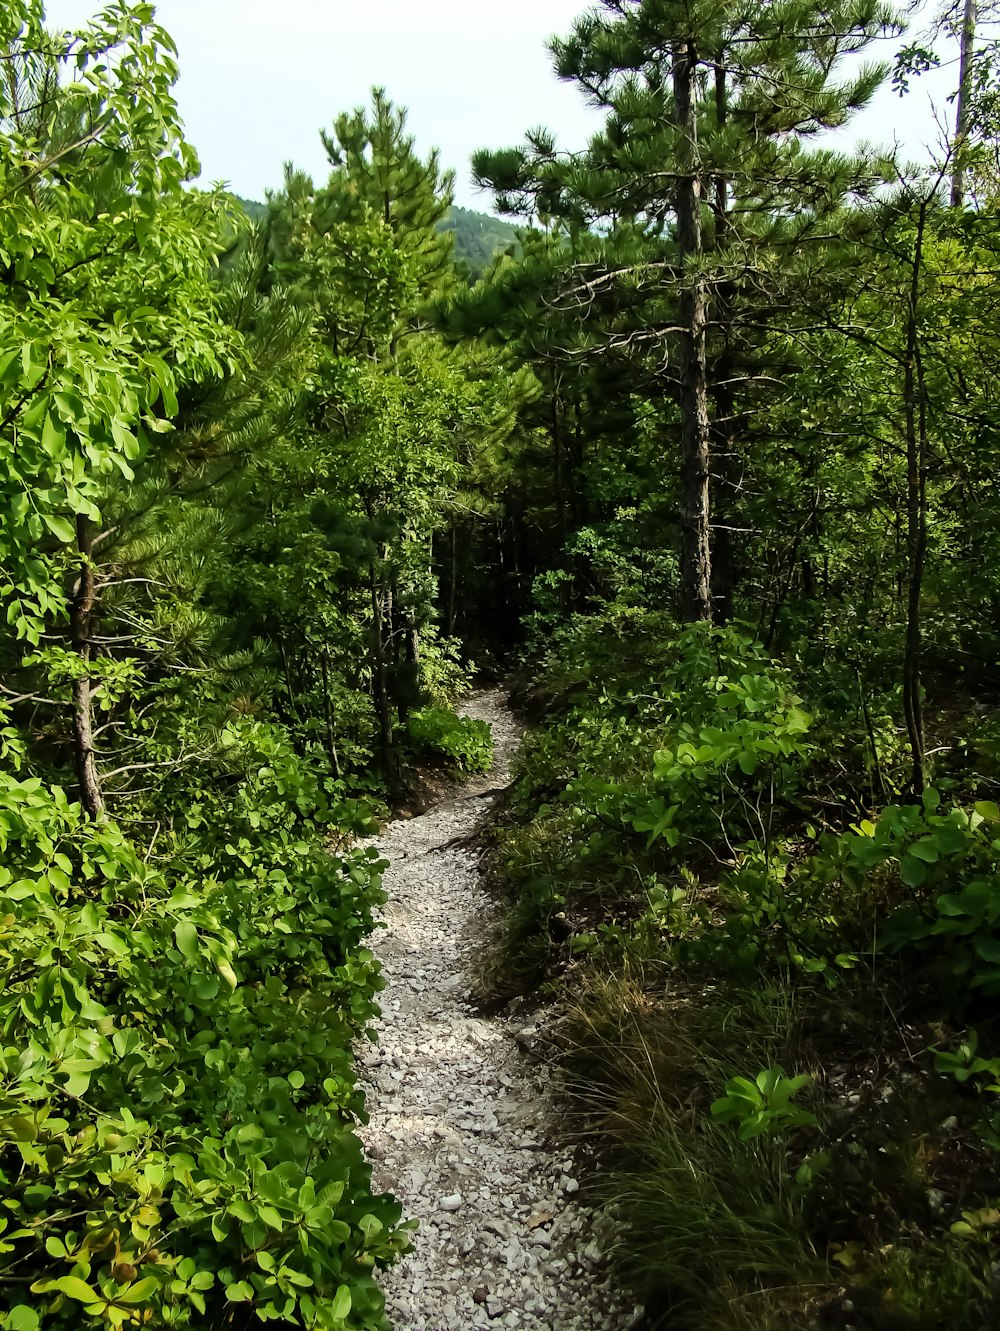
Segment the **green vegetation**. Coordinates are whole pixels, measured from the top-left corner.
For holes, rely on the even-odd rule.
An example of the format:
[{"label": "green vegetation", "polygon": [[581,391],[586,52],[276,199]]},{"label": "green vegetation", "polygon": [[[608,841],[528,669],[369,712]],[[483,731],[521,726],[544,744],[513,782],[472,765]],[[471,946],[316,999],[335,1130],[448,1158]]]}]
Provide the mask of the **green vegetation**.
[{"label": "green vegetation", "polygon": [[409,715],[409,738],[417,752],[443,759],[464,772],[486,772],[491,767],[493,758],[492,732],[485,722],[459,717],[446,708],[427,707]]},{"label": "green vegetation", "polygon": [[[477,153],[474,173],[515,227],[453,208],[450,172],[416,152],[402,113],[381,90],[322,135],[331,170],[318,182],[291,167],[263,205],[189,187],[198,163],[176,120],[174,51],[147,4],[114,4],[76,35],[46,32],[40,0],[16,0],[0,13],[0,623],[0,1325],[7,1331],[274,1324],[328,1331],[387,1331],[378,1273],[406,1249],[411,1230],[392,1197],[375,1195],[354,1129],[365,1113],[350,1050],[369,1030],[381,981],[368,941],[383,864],[356,844],[406,789],[410,763],[481,772],[492,760],[488,731],[451,711],[478,662],[515,661],[520,698],[537,720],[491,840],[491,867],[509,908],[493,962],[496,991],[560,995],[571,1101],[607,1165],[591,1184],[626,1225],[618,1256],[659,1324],[681,1331],[912,1331],[996,1325],[1000,1224],[1000,594],[997,71],[970,9],[939,36],[960,46],[956,133],[939,163],[910,167],[876,151],[834,153],[825,143],[893,72],[854,59],[903,23],[875,0],[737,5],[729,0],[606,0],[552,46],[558,74],[580,86],[605,119],[585,151],[568,155],[541,129],[520,147]],[[935,58],[911,32],[893,71],[901,91]]]},{"label": "green vegetation", "polygon": [[453,252],[457,263],[468,271],[471,278],[476,279],[482,276],[497,253],[517,248],[518,238],[516,227],[502,219],[452,205],[447,215],[439,225],[442,230],[452,234],[454,247]]},{"label": "green vegetation", "polygon": [[321,188],[293,172],[254,231],[229,197],[182,188],[198,164],[175,119],[173,47],[146,5],[114,5],[78,34],[48,34],[36,0],[19,0],[0,16],[0,449],[3,487],[0,742],[0,1183],[0,1325],[15,1331],[108,1326],[386,1327],[377,1273],[407,1248],[410,1231],[392,1197],[375,1195],[354,1127],[365,1114],[350,1052],[378,1012],[379,969],[367,944],[383,866],[374,851],[350,848],[401,784],[411,728],[458,765],[485,767],[490,744],[446,709],[469,669],[434,624],[431,552],[464,464],[509,429],[518,385],[498,376],[494,356],[450,349],[430,331],[421,309],[460,280],[436,225],[449,209],[448,178],[415,155],[398,112],[378,93],[371,109],[340,118],[327,142],[332,174]]},{"label": "green vegetation", "polygon": [[[625,1259],[653,1307],[679,1326],[790,1327],[826,1322],[903,1328],[945,1326],[957,1296],[984,1327],[992,1313],[990,1269],[997,1188],[995,1086],[999,1063],[983,1052],[987,1035],[996,1048],[990,997],[997,992],[1000,812],[991,800],[968,802],[960,786],[887,805],[868,818],[873,762],[848,705],[795,694],[789,668],[777,666],[747,634],[697,624],[672,635],[655,616],[629,615],[633,663],[581,690],[565,640],[543,667],[533,688],[562,697],[554,717],[529,737],[508,814],[494,834],[494,868],[513,897],[496,984],[559,986],[569,995],[568,1065],[583,1119],[617,1143],[619,1170],[606,1182],[609,1198],[635,1227]],[[576,624],[576,651],[599,659],[603,617]],[[905,755],[879,754],[882,779],[905,791]],[[621,633],[621,609],[607,612]]]},{"label": "green vegetation", "polygon": [[[508,443],[502,521],[482,542],[479,569],[502,570],[503,605],[522,626],[520,697],[539,719],[492,843],[493,874],[510,907],[492,971],[499,996],[540,987],[568,1005],[567,1067],[583,1129],[601,1136],[610,1166],[596,1184],[628,1228],[618,1255],[647,1298],[651,1325],[698,1329],[937,1328],[995,1324],[998,1199],[996,1081],[1000,866],[995,547],[998,344],[993,336],[997,220],[993,54],[966,34],[960,133],[939,165],[912,169],[876,152],[831,153],[820,136],[869,100],[888,69],[840,62],[899,21],[880,5],[758,5],[603,4],[552,45],[556,68],[604,112],[604,124],[582,154],[562,154],[546,131],[532,131],[522,147],[477,153],[474,172],[504,212],[534,220],[521,249],[451,301],[444,317],[454,338],[476,335],[530,365],[542,390],[520,413],[529,433]],[[921,68],[920,52],[908,46],[895,72],[901,85]],[[488,594],[476,571],[467,580],[469,599]]]},{"label": "green vegetation", "polygon": [[[445,215],[438,223],[438,229],[453,236],[453,256],[458,268],[474,280],[482,276],[497,253],[518,246],[518,228],[502,219],[452,204]],[[267,216],[267,205],[234,195],[234,200],[252,221],[260,221]]]}]

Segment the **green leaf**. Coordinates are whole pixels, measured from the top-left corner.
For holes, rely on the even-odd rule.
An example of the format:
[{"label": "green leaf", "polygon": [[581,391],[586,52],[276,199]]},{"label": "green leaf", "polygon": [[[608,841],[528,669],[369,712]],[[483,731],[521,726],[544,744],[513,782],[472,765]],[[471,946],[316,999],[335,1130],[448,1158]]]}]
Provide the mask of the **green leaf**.
[{"label": "green leaf", "polygon": [[19,1304],[10,1309],[7,1315],[6,1325],[7,1331],[38,1331],[41,1325],[38,1313],[27,1305]]},{"label": "green leaf", "polygon": [[231,989],[235,990],[238,983],[238,979],[233,969],[229,963],[223,960],[216,962],[218,972],[230,987]]},{"label": "green leaf", "polygon": [[50,514],[45,513],[41,515],[43,521],[53,535],[64,544],[73,544],[76,539],[76,532],[74,526],[66,518]]},{"label": "green leaf", "polygon": [[200,956],[198,935],[196,927],[192,922],[186,920],[178,923],[174,931],[178,948],[186,960],[193,963],[197,962]]},{"label": "green leaf", "polygon": [[126,1290],[116,1294],[114,1298],[115,1302],[126,1304],[137,1304],[143,1302],[159,1288],[159,1281],[153,1277],[146,1277],[128,1286]]},{"label": "green leaf", "polygon": [[49,457],[56,458],[63,454],[65,443],[65,428],[63,424],[50,414],[46,415],[42,433],[42,448]]},{"label": "green leaf", "polygon": [[902,881],[909,886],[918,887],[924,883],[928,874],[928,867],[925,861],[911,854],[907,854],[901,859],[900,868]]},{"label": "green leaf", "polygon": [[912,845],[908,853],[929,864],[937,863],[939,857],[939,849],[932,838],[923,838]]},{"label": "green leaf", "polygon": [[279,1213],[271,1206],[263,1205],[258,1207],[256,1213],[258,1218],[271,1228],[277,1231],[281,1231],[284,1227],[284,1223]]},{"label": "green leaf", "polygon": [[341,1284],[338,1289],[331,1306],[331,1315],[336,1319],[345,1320],[351,1311],[352,1303],[351,1291],[348,1286]]},{"label": "green leaf", "polygon": [[974,806],[976,812],[986,821],[994,823],[1000,823],[1000,807],[994,801],[977,801]]},{"label": "green leaf", "polygon": [[58,1291],[77,1301],[90,1304],[102,1302],[101,1295],[91,1286],[81,1279],[73,1276],[66,1276],[53,1280],[39,1282],[31,1287],[34,1292],[41,1292]]}]

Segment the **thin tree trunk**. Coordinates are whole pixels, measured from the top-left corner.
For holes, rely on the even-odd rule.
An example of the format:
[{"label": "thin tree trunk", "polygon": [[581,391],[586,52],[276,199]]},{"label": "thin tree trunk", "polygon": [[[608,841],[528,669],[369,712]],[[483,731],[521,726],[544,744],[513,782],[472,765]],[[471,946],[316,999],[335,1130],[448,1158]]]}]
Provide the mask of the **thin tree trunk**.
[{"label": "thin tree trunk", "polygon": [[391,789],[395,782],[395,756],[393,740],[393,730],[388,689],[385,653],[383,608],[375,570],[373,565],[370,576],[370,592],[372,615],[372,639],[373,691],[379,726],[381,751],[385,773]]},{"label": "thin tree trunk", "polygon": [[97,819],[104,813],[105,805],[95,759],[93,719],[93,682],[89,669],[92,653],[93,627],[93,609],[96,597],[96,580],[93,562],[93,530],[90,520],[81,514],[76,517],[77,544],[81,560],[80,574],[74,586],[70,609],[71,644],[84,665],[80,678],[73,681],[74,750],[75,764],[82,806],[90,818]]},{"label": "thin tree trunk", "polygon": [[965,177],[964,154],[968,136],[975,39],[977,23],[977,0],[965,0],[960,41],[960,60],[959,85],[957,97],[956,128],[954,147],[954,162],[951,191],[951,207],[962,207],[965,195]]},{"label": "thin tree trunk", "polygon": [[905,719],[911,751],[913,793],[921,795],[925,781],[924,733],[921,693],[921,661],[922,639],[921,612],[922,583],[926,556],[927,520],[926,491],[929,445],[927,430],[923,367],[919,339],[919,307],[923,244],[928,203],[922,199],[919,208],[907,312],[906,353],[904,368],[904,399],[907,469],[907,615],[903,673],[903,698]]},{"label": "thin tree trunk", "polygon": [[[725,348],[713,366],[712,398],[715,410],[712,434],[714,485],[711,493],[712,525],[711,571],[713,616],[717,622],[726,623],[733,617],[733,601],[737,577],[733,528],[737,516],[738,482],[738,460],[736,438],[735,397],[732,385],[735,368],[729,340],[729,331],[735,297],[734,285],[729,281],[720,285],[717,295],[717,321],[722,327]],[[720,171],[714,181],[714,250],[721,251],[727,243],[730,228],[728,180]],[[724,51],[719,51],[715,67],[715,101],[716,123],[721,130],[728,120],[728,98]]]},{"label": "thin tree trunk", "polygon": [[677,40],[672,53],[672,79],[679,138],[679,155],[675,205],[678,247],[683,268],[693,270],[686,275],[680,297],[681,344],[680,349],[681,477],[680,515],[681,541],[680,613],[683,621],[712,620],[710,529],[710,428],[706,334],[707,298],[705,283],[697,269],[702,253],[701,194],[697,142],[696,105],[698,58],[693,40]]},{"label": "thin tree trunk", "polygon": [[560,380],[558,374],[553,371],[550,419],[550,434],[553,453],[554,482],[557,513],[557,530],[561,549],[565,546],[568,533],[566,492],[564,472],[563,422],[560,396]]},{"label": "thin tree trunk", "polygon": [[338,752],[336,744],[334,716],[330,683],[329,664],[329,649],[325,644],[320,655],[323,686],[325,719],[326,723],[328,751],[334,768],[335,775],[340,779],[341,771]]},{"label": "thin tree trunk", "polygon": [[458,566],[457,557],[457,528],[454,522],[451,527],[450,542],[450,570],[446,636],[450,638],[454,635],[456,616],[457,570]]}]

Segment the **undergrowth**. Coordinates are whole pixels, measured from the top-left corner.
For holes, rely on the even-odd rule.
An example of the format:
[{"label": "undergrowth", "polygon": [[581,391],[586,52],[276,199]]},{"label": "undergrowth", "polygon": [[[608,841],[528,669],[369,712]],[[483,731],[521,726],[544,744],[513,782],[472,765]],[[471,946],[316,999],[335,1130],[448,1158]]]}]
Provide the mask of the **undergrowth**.
[{"label": "undergrowth", "polygon": [[695,625],[678,632],[657,614],[612,612],[567,623],[528,688],[547,709],[545,722],[526,741],[513,792],[492,836],[492,867],[510,902],[495,981],[503,993],[542,984],[563,1001],[568,1074],[583,1127],[604,1137],[613,1166],[602,1182],[609,1203],[628,1224],[620,1259],[647,1302],[651,1325],[702,1331],[765,1331],[832,1326],[910,1331],[996,1325],[1000,1184],[1000,1062],[995,1000],[1000,991],[1000,810],[984,794],[978,770],[996,762],[988,743],[941,771],[919,800],[908,796],[893,697],[857,696],[856,683],[827,672],[820,691],[797,666],[773,660],[748,632]]},{"label": "undergrowth", "polygon": [[392,1197],[372,1195],[370,1171],[352,1127],[363,1113],[350,1047],[377,1014],[378,968],[366,944],[384,865],[372,851],[330,851],[327,838],[372,830],[364,806],[330,794],[275,727],[244,721],[230,724],[215,769],[178,788],[145,855],[110,818],[90,821],[62,790],[16,774],[21,760],[16,733],[7,729],[0,744],[0,980],[0,1181],[3,1185],[1,1325],[11,1331],[59,1331],[91,1326],[233,1326],[261,1322],[368,1330],[386,1325],[375,1273],[406,1248],[408,1232]]},{"label": "undergrowth", "polygon": [[417,758],[432,759],[446,764],[466,773],[480,773],[488,771],[493,761],[493,741],[491,728],[486,722],[459,715],[448,706],[439,704],[426,706],[410,714],[408,721],[408,737],[411,749]]}]

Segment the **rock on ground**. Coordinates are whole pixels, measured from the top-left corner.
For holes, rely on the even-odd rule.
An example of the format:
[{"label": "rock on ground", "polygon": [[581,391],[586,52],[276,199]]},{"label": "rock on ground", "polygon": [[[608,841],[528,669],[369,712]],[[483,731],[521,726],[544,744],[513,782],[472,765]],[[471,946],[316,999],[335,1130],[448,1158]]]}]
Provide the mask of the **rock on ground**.
[{"label": "rock on ground", "polygon": [[389,1315],[398,1331],[626,1331],[640,1311],[616,1289],[602,1249],[599,1217],[572,1200],[578,1188],[571,1152],[557,1142],[554,1079],[545,1064],[525,1053],[517,1021],[475,1016],[466,999],[496,912],[480,881],[474,853],[453,841],[468,835],[489,806],[482,792],[506,784],[521,732],[498,691],[472,697],[464,711],[492,725],[497,762],[488,776],[467,781],[456,794],[422,817],[390,824],[377,843],[391,866],[384,877],[389,899],[375,944],[386,978],[377,1043],[358,1050],[371,1121],[361,1132],[374,1166],[374,1187],[395,1193],[407,1216],[420,1220],[414,1251],[382,1277]]}]

